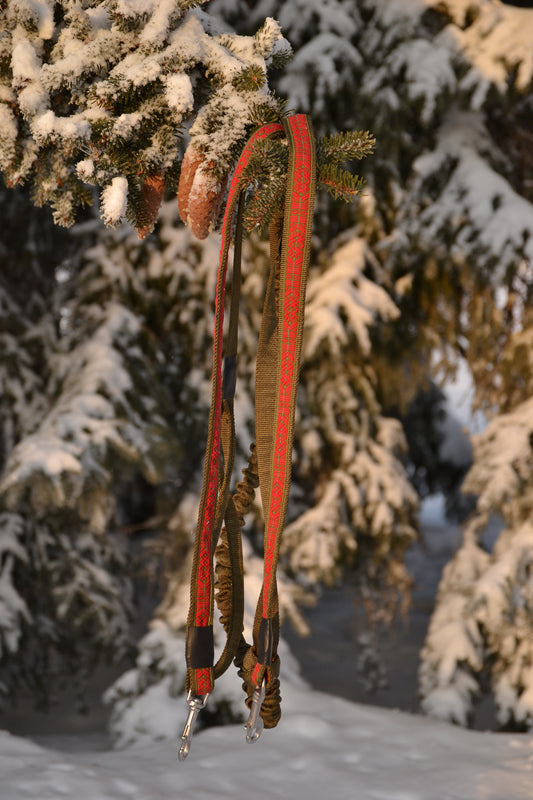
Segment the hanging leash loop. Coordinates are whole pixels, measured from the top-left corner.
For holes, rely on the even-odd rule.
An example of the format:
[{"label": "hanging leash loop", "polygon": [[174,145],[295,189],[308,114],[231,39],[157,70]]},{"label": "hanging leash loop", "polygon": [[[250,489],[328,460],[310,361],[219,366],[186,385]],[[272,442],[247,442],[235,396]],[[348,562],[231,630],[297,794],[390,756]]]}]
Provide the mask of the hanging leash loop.
[{"label": "hanging leash loop", "polygon": [[[222,230],[222,240],[215,301],[212,394],[201,499],[194,548],[186,642],[187,680],[189,714],[182,738],[180,760],[188,755],[193,724],[213,687],[214,681],[234,659],[244,682],[250,714],[246,727],[248,743],[258,740],[263,727],[275,727],[280,717],[279,672],[279,613],[276,574],[281,537],[287,509],[291,469],[295,406],[301,355],[305,293],[310,256],[311,227],[316,183],[316,160],[312,130],[306,114],[288,116],[283,125],[275,123],[261,127],[249,140],[236,166],[228,196]],[[242,199],[246,186],[245,171],[258,141],[285,133],[289,148],[289,164],[283,217],[273,219],[270,230],[271,265],[258,344],[256,388],[256,444],[249,467],[233,499],[228,492],[235,451],[235,427],[233,404],[236,377],[238,298],[240,279],[240,239],[242,224]],[[257,481],[260,485],[265,524],[263,585],[256,611],[252,647],[242,637],[244,597],[242,585],[241,509],[250,504]],[[214,665],[213,626],[215,593],[213,567],[215,549],[223,555],[224,568],[217,566],[217,576],[223,576],[224,611],[223,618],[227,639],[223,654]],[[223,331],[226,278],[233,217],[239,201],[228,345],[223,353]],[[233,592],[226,591],[229,583],[234,584]],[[225,526],[217,548],[223,522]]]},{"label": "hanging leash loop", "polygon": [[213,556],[224,515],[223,503],[218,503],[221,449],[221,424],[223,404],[222,353],[225,289],[233,216],[240,195],[244,188],[243,175],[257,141],[283,132],[283,125],[275,123],[263,127],[253,135],[245,147],[235,169],[228,196],[221,235],[222,241],[215,299],[215,316],[213,346],[213,370],[212,393],[202,491],[193,556],[190,604],[187,625],[187,689],[198,695],[210,693],[214,683],[213,654],[213,611],[214,607]]}]

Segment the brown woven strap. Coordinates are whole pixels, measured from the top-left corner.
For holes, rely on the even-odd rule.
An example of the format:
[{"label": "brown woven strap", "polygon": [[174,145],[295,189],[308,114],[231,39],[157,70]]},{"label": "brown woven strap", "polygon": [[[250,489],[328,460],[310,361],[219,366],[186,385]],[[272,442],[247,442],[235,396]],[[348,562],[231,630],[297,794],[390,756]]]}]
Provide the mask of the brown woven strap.
[{"label": "brown woven strap", "polygon": [[214,678],[213,608],[214,604],[213,575],[213,555],[226,511],[229,494],[229,469],[223,470],[221,479],[221,455],[233,465],[233,458],[231,445],[233,420],[232,396],[236,372],[235,360],[230,356],[224,360],[224,379],[222,373],[222,347],[226,274],[233,216],[238,200],[244,189],[244,173],[257,141],[282,132],[283,128],[278,124],[271,124],[263,127],[252,136],[238,161],[230,187],[222,231],[222,243],[215,301],[215,327],[213,345],[213,383],[203,483],[193,557],[190,603],[187,627],[186,658],[187,662],[187,687],[194,695],[204,695],[212,690]]},{"label": "brown woven strap", "polygon": [[[282,532],[285,521],[290,482],[295,409],[303,332],[305,293],[310,257],[311,230],[316,180],[316,161],[314,139],[308,118],[304,115],[295,115],[285,120],[285,130],[289,146],[289,164],[282,231],[279,227],[271,229],[271,273],[257,357],[256,402],[256,429],[260,483],[265,518],[263,591],[257,609],[254,630],[254,652],[257,662],[254,667],[252,683],[257,689],[266,678],[268,684],[276,657],[279,634],[279,619],[276,574]],[[278,250],[281,236],[281,256]]]},{"label": "brown woven strap", "polygon": [[[253,646],[246,645],[242,633],[242,616],[244,601],[242,569],[240,494],[231,500],[229,489],[235,450],[235,427],[233,405],[236,374],[238,300],[240,244],[236,248],[231,314],[222,374],[222,339],[226,268],[231,219],[237,200],[243,189],[243,173],[256,140],[281,133],[281,125],[266,126],[255,134],[239,161],[229,195],[222,235],[222,247],[215,307],[215,333],[213,355],[214,376],[205,471],[194,555],[187,637],[187,679],[190,690],[197,695],[209,693],[216,677],[224,672],[234,655],[249,697],[266,681],[266,693],[261,712],[267,727],[274,727],[280,715],[278,642],[279,638],[279,616],[276,574],[281,535],[286,513],[290,480],[295,405],[303,331],[303,316],[315,188],[315,162],[314,141],[308,119],[303,115],[295,115],[286,119],[285,130],[289,146],[289,170],[283,219],[275,219],[271,226],[271,266],[266,293],[257,357],[256,404],[257,469],[265,518],[264,553],[265,562],[263,586],[255,615]],[[213,555],[216,549],[217,601],[227,635],[226,645],[217,665],[213,668]],[[220,544],[216,546],[223,520],[225,525]]]}]

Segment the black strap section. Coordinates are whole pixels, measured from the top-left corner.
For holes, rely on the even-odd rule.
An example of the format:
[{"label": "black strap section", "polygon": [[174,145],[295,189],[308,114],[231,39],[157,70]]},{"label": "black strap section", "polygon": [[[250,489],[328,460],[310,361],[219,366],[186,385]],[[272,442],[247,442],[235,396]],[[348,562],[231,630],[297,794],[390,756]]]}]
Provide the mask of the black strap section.
[{"label": "black strap section", "polygon": [[225,352],[222,389],[222,399],[231,401],[235,396],[237,373],[238,326],[241,283],[241,271],[243,224],[244,192],[241,192],[238,202],[233,265],[233,275],[231,293],[231,300],[228,331]]},{"label": "black strap section", "polygon": [[224,358],[223,378],[222,387],[222,396],[223,400],[232,400],[235,395],[237,375],[237,355],[229,355]]},{"label": "black strap section", "polygon": [[270,666],[272,662],[273,647],[274,641],[272,622],[271,619],[262,618],[260,623],[257,647],[257,659],[260,665]]},{"label": "black strap section", "polygon": [[213,625],[208,626],[188,626],[186,634],[186,662],[188,667],[192,669],[199,669],[212,667],[214,660],[214,644]]},{"label": "black strap section", "polygon": [[233,271],[231,290],[231,298],[227,338],[225,350],[225,356],[231,356],[236,355],[238,350],[238,331],[241,282],[242,247],[243,231],[244,192],[240,193],[238,202],[234,244]]}]

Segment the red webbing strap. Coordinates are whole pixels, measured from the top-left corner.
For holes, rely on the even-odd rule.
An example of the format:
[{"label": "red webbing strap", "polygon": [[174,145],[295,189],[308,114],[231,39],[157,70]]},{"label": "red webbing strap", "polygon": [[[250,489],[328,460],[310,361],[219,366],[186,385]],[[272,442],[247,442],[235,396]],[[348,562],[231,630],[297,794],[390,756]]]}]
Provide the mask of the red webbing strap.
[{"label": "red webbing strap", "polygon": [[244,189],[242,175],[249,161],[253,148],[258,141],[283,131],[283,127],[277,123],[263,126],[252,136],[244,149],[235,169],[228,196],[222,229],[222,241],[215,299],[215,322],[214,326],[212,395],[200,509],[195,539],[191,583],[191,593],[187,629],[186,657],[187,661],[187,687],[194,694],[200,695],[209,693],[213,686],[213,667],[214,657],[213,634],[213,554],[223,513],[216,513],[219,488],[220,458],[220,432],[222,405],[222,351],[226,274],[233,216],[240,193]]},{"label": "red webbing strap", "polygon": [[[278,307],[278,366],[276,402],[274,417],[274,445],[271,456],[269,494],[264,503],[265,517],[264,550],[264,578],[262,595],[255,619],[261,614],[259,630],[254,631],[255,647],[258,659],[253,671],[253,682],[259,687],[276,653],[278,626],[273,624],[277,609],[277,595],[276,574],[281,536],[286,514],[290,482],[294,425],[294,416],[300,365],[306,284],[309,265],[312,222],[316,181],[316,163],[314,139],[308,118],[304,115],[293,115],[284,122],[289,146],[289,164],[284,216]],[[256,426],[261,423],[256,417]]]}]

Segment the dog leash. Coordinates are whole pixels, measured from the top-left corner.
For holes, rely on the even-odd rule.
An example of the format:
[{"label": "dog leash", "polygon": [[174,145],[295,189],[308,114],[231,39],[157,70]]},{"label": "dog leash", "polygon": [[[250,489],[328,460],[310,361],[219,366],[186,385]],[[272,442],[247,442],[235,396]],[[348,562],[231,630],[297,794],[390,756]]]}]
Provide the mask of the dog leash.
[{"label": "dog leash", "polygon": [[[179,760],[188,756],[194,723],[219,677],[234,660],[244,681],[250,715],[246,728],[248,742],[256,741],[263,727],[275,727],[281,715],[279,689],[279,614],[276,573],[290,486],[294,417],[303,332],[305,294],[310,256],[311,231],[316,181],[315,142],[307,115],[295,114],[280,123],[265,125],[252,135],[240,156],[231,183],[224,217],[215,302],[212,394],[201,499],[193,555],[190,603],[186,635],[187,690],[188,718],[180,741]],[[243,202],[248,181],[246,169],[260,141],[284,134],[288,143],[289,161],[283,215],[275,216],[270,226],[270,267],[257,353],[255,410],[256,440],[244,477],[233,496],[229,492],[235,452],[234,398],[236,382]],[[255,615],[252,646],[243,637],[244,592],[241,528],[256,486],[260,486],[265,524],[263,584]],[[229,249],[234,216],[236,224],[231,305],[225,349],[223,345],[224,308]],[[215,599],[228,637],[222,654],[215,665],[213,622]]]}]

